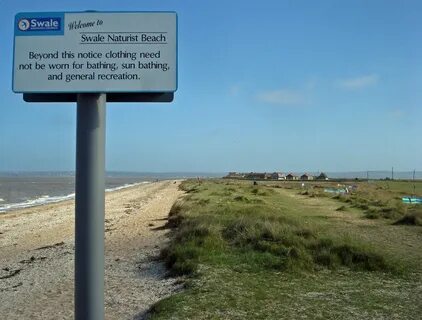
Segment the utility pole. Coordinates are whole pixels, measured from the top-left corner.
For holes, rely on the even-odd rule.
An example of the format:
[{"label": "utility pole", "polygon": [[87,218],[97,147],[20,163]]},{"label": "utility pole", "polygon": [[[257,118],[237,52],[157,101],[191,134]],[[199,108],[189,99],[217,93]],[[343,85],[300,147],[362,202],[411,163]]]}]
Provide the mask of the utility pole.
[{"label": "utility pole", "polygon": [[415,185],[415,168],[413,171],[413,196],[417,195],[416,194]]}]

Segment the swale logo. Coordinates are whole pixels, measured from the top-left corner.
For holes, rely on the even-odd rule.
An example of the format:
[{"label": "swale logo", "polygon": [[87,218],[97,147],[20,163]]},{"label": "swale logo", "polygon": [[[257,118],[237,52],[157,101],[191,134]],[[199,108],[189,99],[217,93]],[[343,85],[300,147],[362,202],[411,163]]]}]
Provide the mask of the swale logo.
[{"label": "swale logo", "polygon": [[20,19],[18,22],[18,26],[19,30],[24,31],[28,30],[30,26],[30,22],[26,19]]},{"label": "swale logo", "polygon": [[41,18],[23,18],[18,21],[18,29],[21,31],[57,31],[61,30],[61,18],[59,17],[43,17]]}]

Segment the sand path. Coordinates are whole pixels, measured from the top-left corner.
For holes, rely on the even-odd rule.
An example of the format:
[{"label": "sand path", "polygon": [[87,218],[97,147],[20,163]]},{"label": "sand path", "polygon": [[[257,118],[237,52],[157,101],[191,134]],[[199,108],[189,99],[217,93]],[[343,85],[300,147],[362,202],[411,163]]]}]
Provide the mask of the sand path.
[{"label": "sand path", "polygon": [[[25,209],[6,214],[0,215],[0,313],[2,319],[73,319],[74,223],[74,201],[66,201],[59,203]],[[181,193],[178,189],[179,181],[165,181],[136,186],[106,194],[106,218],[105,287],[106,319],[141,319],[146,310],[155,302],[179,289],[178,279],[166,279],[164,266],[155,259],[166,240],[166,231],[159,228],[164,225],[171,206]]]}]

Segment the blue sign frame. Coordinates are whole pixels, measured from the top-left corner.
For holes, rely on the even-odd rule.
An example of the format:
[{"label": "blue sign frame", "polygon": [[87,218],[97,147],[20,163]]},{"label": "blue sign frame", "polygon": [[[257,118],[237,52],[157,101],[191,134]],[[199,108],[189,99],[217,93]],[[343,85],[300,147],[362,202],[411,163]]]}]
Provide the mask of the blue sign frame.
[{"label": "blue sign frame", "polygon": [[[14,93],[35,94],[58,94],[81,93],[103,93],[103,91],[93,91],[91,90],[74,92],[66,91],[56,91],[52,92],[48,91],[14,91],[14,84],[15,52],[15,40],[17,36],[64,36],[65,14],[69,13],[70,14],[87,14],[98,13],[102,14],[125,13],[170,13],[175,14],[176,22],[176,70],[175,89],[170,91],[156,90],[149,90],[129,91],[129,92],[122,90],[109,90],[105,93],[126,93],[130,94],[132,93],[136,94],[143,93],[170,93],[178,91],[178,14],[174,11],[70,11],[66,12],[28,12],[16,13],[14,21],[14,37],[13,52],[12,75],[12,90]],[[61,19],[61,26],[59,30],[29,30],[23,31],[19,29],[18,24],[19,20],[24,19],[34,19],[39,18],[43,19],[54,18]]]}]

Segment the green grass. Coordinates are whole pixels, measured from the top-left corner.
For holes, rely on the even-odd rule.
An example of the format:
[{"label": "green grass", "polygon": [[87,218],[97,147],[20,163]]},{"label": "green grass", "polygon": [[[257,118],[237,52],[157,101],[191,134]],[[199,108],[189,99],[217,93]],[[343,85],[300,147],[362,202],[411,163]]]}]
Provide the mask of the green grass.
[{"label": "green grass", "polygon": [[421,180],[409,181],[405,181],[395,180],[393,181],[389,180],[391,181],[374,181],[373,184],[375,184],[377,188],[394,193],[401,194],[399,195],[408,196],[414,194],[418,196],[422,196],[422,182]]},{"label": "green grass", "polygon": [[[192,280],[188,288],[183,292],[161,301],[153,307],[150,319],[237,319],[241,320],[248,319],[348,319],[352,320],[361,319],[418,319],[420,315],[420,289],[417,282],[404,282],[383,274],[343,271],[334,273],[330,271],[320,271],[317,275],[309,274],[304,274],[299,277],[289,273],[274,272],[270,273],[266,272],[254,273],[235,271],[229,268],[204,268],[201,279]],[[414,294],[419,292],[419,296]]]},{"label": "green grass", "polygon": [[[419,227],[390,226],[381,220],[367,220],[363,212],[367,210],[337,198],[321,197],[312,189],[313,199],[307,194],[299,194],[290,185],[288,190],[278,185],[256,186],[244,181],[229,181],[213,180],[199,184],[194,181],[186,181],[180,186],[187,194],[171,208],[168,225],[172,228],[171,240],[162,255],[172,275],[187,275],[186,290],[156,304],[149,315],[150,319],[284,319],[299,318],[342,319],[389,318],[393,313],[400,318],[412,318],[420,312],[421,287],[415,284],[421,281],[421,269],[418,262],[422,254],[411,250],[410,243],[417,249],[422,236]],[[395,228],[395,238],[384,239],[392,233],[385,228]],[[373,198],[368,205],[373,206],[377,199]],[[345,204],[339,207],[339,200]]]},{"label": "green grass", "polygon": [[[348,194],[340,194],[332,196],[323,190],[328,187],[338,187],[339,183],[327,181],[321,182],[306,182],[306,189],[303,189],[300,182],[274,183],[272,185],[284,188],[295,189],[299,190],[299,194],[311,197],[330,197],[346,204],[350,207],[359,209],[364,211],[366,218],[371,219],[388,219],[393,223],[402,219],[403,217],[408,216],[408,211],[413,207],[402,203],[401,197],[411,195],[422,196],[422,181],[388,181],[371,181],[367,182],[345,181],[341,181],[341,187],[352,186],[356,189],[348,188],[352,191]],[[342,206],[345,210],[348,206]]]},{"label": "green grass", "polygon": [[422,208],[419,204],[419,206],[412,206],[404,216],[397,221],[396,220],[395,225],[407,225],[422,226]]}]

